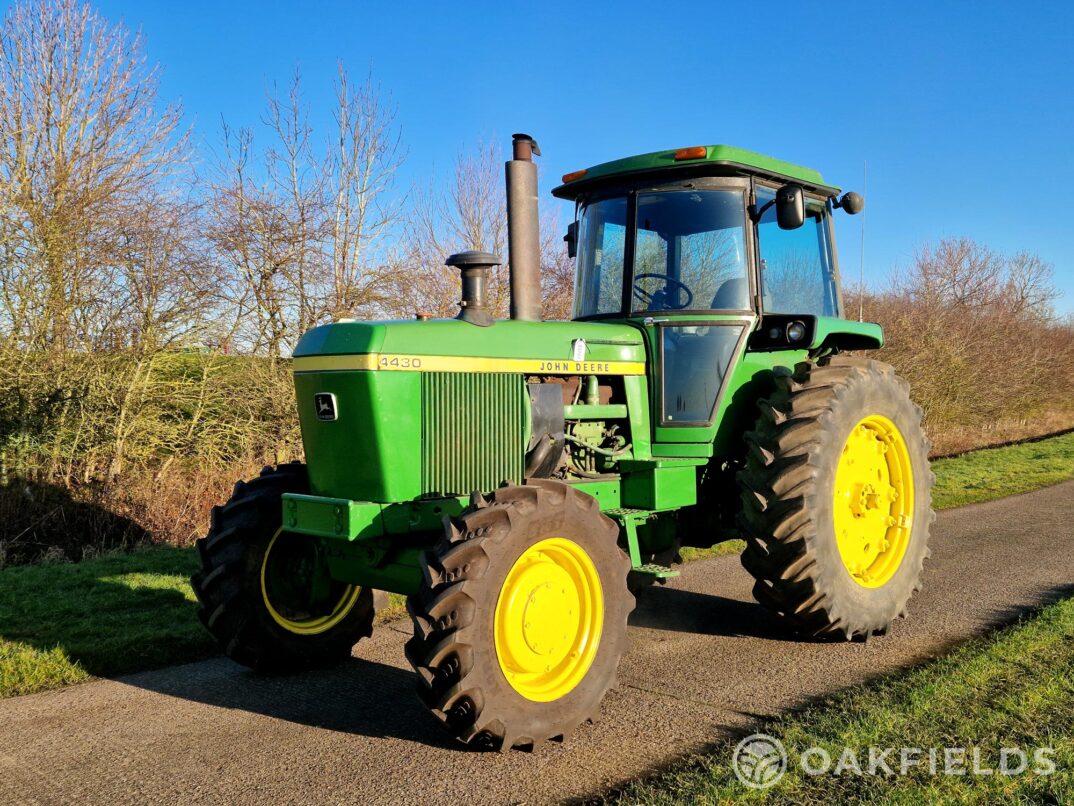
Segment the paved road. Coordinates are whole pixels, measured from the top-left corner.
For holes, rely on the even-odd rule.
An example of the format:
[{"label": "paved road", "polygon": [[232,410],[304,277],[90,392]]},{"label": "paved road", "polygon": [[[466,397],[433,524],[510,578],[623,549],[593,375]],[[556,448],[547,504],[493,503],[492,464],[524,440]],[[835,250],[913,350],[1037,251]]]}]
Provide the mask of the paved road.
[{"label": "paved road", "polygon": [[465,803],[541,803],[581,796],[653,769],[759,716],[941,653],[951,644],[1074,589],[1074,486],[1074,481],[1034,493],[942,513],[934,527],[933,560],[926,567],[926,587],[888,635],[863,644],[818,644],[796,641],[749,598],[750,580],[733,556],[690,564],[672,586],[647,592],[632,619],[633,649],[621,668],[620,687],[607,697],[598,724],[586,726],[562,745],[549,744],[532,753],[485,754],[465,751],[448,741],[416,702],[401,651],[408,627],[404,621],[384,627],[341,668],[288,678],[261,679],[222,658],[0,702],[0,803],[138,802]]}]

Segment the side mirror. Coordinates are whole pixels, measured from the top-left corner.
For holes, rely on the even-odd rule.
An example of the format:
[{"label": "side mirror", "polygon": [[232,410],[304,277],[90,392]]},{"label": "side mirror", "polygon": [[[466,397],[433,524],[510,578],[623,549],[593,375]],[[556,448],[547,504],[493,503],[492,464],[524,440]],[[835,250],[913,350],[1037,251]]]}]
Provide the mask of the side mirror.
[{"label": "side mirror", "polygon": [[851,215],[855,215],[861,212],[864,208],[865,203],[863,197],[859,194],[855,192],[847,192],[839,200],[837,206],[846,212]]},{"label": "side mirror", "polygon": [[805,205],[803,188],[799,185],[789,184],[778,189],[775,199],[778,225],[780,229],[787,230],[797,229],[803,225],[805,220]]},{"label": "side mirror", "polygon": [[567,232],[563,239],[566,242],[568,255],[571,259],[577,257],[577,244],[578,222],[576,221],[568,224]]}]

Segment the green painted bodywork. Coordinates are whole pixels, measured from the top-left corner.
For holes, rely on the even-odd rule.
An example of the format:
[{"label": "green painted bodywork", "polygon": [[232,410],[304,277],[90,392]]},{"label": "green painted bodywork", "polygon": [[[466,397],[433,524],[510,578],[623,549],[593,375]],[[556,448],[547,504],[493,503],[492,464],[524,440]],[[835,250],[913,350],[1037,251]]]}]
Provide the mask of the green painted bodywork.
[{"label": "green painted bodywork", "polygon": [[381,515],[382,505],[348,499],[285,493],[283,497],[283,525],[288,531],[318,537],[349,541],[379,537],[385,533]]},{"label": "green painted bodywork", "polygon": [[[578,435],[599,434],[615,424],[625,436],[614,459],[594,459],[601,474],[574,472],[567,481],[596,499],[601,510],[621,524],[621,541],[637,571],[658,576],[672,573],[657,566],[644,566],[642,557],[673,546],[680,518],[706,507],[699,495],[701,478],[742,453],[743,434],[754,427],[758,400],[770,394],[775,371],[791,371],[798,362],[834,349],[876,349],[884,343],[880,326],[828,317],[817,317],[812,343],[793,350],[750,350],[748,337],[760,324],[757,313],[668,313],[572,322],[498,321],[485,328],[457,320],[360,322],[342,321],[312,329],[295,347],[295,389],[311,488],[309,495],[286,495],[283,502],[285,528],[323,541],[332,574],[338,579],[410,595],[421,587],[420,555],[442,535],[444,519],[460,515],[469,504],[471,489],[456,489],[494,457],[510,484],[523,482],[523,456],[534,431],[526,384],[581,377],[578,394],[564,393],[564,416]],[[660,324],[669,322],[724,326],[741,331],[708,423],[661,423]],[[708,146],[704,158],[676,163],[670,150],[597,165],[582,178],[553,192],[570,199],[595,182],[661,171],[671,177],[680,169],[783,177],[828,194],[838,192],[815,171],[729,146]],[[315,395],[334,394],[337,419],[319,420]],[[581,392],[590,374],[615,391],[612,400]],[[489,493],[499,482],[488,480],[476,492]],[[579,340],[584,340],[584,356],[578,364]],[[498,406],[513,409],[497,419]]]},{"label": "green painted bodywork", "polygon": [[454,319],[421,321],[413,320],[374,322],[339,322],[318,327],[307,332],[295,346],[294,357],[383,353],[449,356],[486,356],[499,358],[570,359],[572,339],[585,338],[589,347],[586,357],[587,361],[644,361],[646,357],[637,330],[629,325],[610,325],[590,322],[536,322],[501,320],[488,327],[479,327]]},{"label": "green painted bodywork", "polygon": [[846,350],[864,349],[880,349],[884,343],[883,330],[879,324],[868,322],[859,322],[831,317],[818,317],[815,333],[810,348],[816,350],[835,347]]},{"label": "green painted bodywork", "polygon": [[[420,490],[421,424],[420,376],[416,373],[336,371],[315,373],[295,373],[295,384],[299,417],[313,494],[375,502],[407,501],[417,497]],[[341,409],[341,417],[332,423],[317,420],[313,396],[319,393],[335,394]],[[384,416],[389,408],[392,417]]]},{"label": "green painted bodywork", "polygon": [[669,176],[673,173],[688,170],[692,172],[759,174],[769,177],[793,180],[827,195],[836,195],[840,189],[826,184],[818,171],[751,151],[727,145],[708,145],[704,157],[687,160],[674,160],[676,149],[653,152],[599,164],[587,169],[583,177],[555,188],[551,193],[558,198],[573,199],[582,191],[601,180],[625,178],[657,172]]}]

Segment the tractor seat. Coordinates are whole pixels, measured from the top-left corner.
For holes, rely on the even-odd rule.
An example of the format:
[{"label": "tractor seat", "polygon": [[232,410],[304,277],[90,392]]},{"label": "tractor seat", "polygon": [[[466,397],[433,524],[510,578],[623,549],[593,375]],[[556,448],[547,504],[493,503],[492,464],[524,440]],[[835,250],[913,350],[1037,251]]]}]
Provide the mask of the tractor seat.
[{"label": "tractor seat", "polygon": [[711,302],[711,309],[722,310],[748,310],[750,307],[748,282],[746,278],[732,278],[723,282],[717,290]]}]

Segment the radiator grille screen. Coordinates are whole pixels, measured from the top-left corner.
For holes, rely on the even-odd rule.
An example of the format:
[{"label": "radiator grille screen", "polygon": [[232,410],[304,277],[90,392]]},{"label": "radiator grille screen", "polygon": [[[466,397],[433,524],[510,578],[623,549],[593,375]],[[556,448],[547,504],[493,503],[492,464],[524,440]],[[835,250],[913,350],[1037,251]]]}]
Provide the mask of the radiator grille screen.
[{"label": "radiator grille screen", "polygon": [[525,442],[527,438],[528,401],[523,376],[515,374],[485,373],[422,373],[422,428],[423,432],[422,493],[426,495],[464,495],[476,490],[486,492],[497,488],[502,481],[521,482],[523,475]]}]

